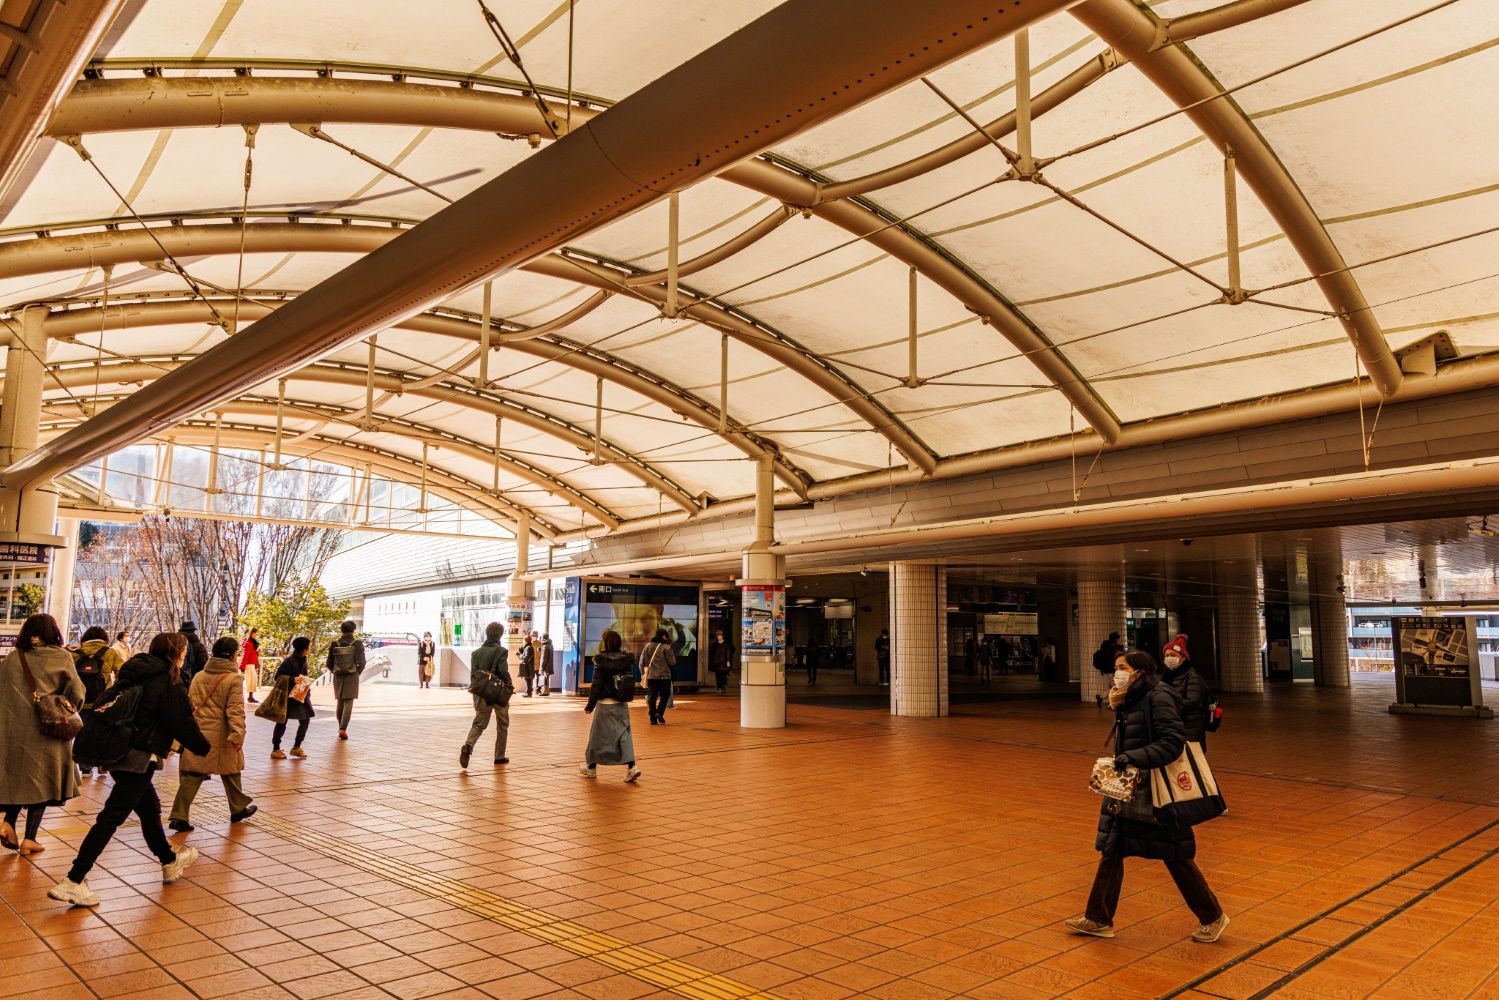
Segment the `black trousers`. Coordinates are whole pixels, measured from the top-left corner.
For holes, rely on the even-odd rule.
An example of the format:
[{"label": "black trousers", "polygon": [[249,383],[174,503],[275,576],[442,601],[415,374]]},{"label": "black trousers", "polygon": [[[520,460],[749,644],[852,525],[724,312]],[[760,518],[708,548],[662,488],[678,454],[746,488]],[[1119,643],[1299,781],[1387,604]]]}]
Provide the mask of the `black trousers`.
[{"label": "black trousers", "polygon": [[162,823],[161,803],[153,784],[157,765],[150,765],[145,773],[112,772],[113,787],[94,824],[84,839],[67,878],[75,883],[84,881],[118,828],[132,813],[137,816],[146,845],[164,866],[176,860],[176,853],[168,841]]},{"label": "black trousers", "polygon": [[[305,716],[297,720],[297,728],[294,741],[294,747],[300,747],[304,741],[311,719]],[[288,725],[286,722],[276,724],[273,730],[273,749],[279,750]]]},{"label": "black trousers", "polygon": [[[1088,919],[1109,926],[1113,924],[1124,877],[1124,857],[1106,854],[1102,856],[1088,900],[1085,914]],[[1189,860],[1164,862],[1184,900],[1201,924],[1209,924],[1218,919],[1222,912],[1219,902],[1195,862]]]},{"label": "black trousers", "polygon": [[729,677],[729,671],[725,670],[714,670],[716,689],[721,692],[726,691]]},{"label": "black trousers", "polygon": [[650,718],[654,720],[664,720],[664,715],[671,692],[672,681],[668,679],[652,679],[647,681],[648,693],[648,707]]}]

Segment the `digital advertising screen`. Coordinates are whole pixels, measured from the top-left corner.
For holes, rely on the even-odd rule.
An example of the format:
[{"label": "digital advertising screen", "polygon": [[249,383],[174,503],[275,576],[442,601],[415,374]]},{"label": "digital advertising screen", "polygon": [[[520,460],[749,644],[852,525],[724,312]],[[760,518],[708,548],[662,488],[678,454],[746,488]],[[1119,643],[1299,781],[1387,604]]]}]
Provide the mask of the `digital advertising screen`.
[{"label": "digital advertising screen", "polygon": [[[620,634],[626,650],[638,659],[641,651],[659,629],[666,630],[677,659],[672,678],[679,682],[693,682],[698,679],[699,587],[691,586],[583,579],[581,587],[585,625],[581,652],[588,658],[598,651],[604,632],[612,629]],[[591,661],[582,680],[591,681]]]}]

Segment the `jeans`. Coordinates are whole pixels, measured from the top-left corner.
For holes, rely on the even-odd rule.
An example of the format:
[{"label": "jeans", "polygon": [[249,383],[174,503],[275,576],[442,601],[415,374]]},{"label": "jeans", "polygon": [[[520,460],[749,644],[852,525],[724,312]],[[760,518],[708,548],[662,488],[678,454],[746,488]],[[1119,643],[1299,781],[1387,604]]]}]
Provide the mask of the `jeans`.
[{"label": "jeans", "polygon": [[[300,747],[304,741],[311,719],[305,717],[297,720],[297,728],[293,747]],[[276,723],[273,732],[273,749],[280,750],[283,737],[287,728],[287,722]]]},{"label": "jeans", "polygon": [[153,784],[154,775],[159,766],[152,763],[144,773],[112,771],[113,787],[103,807],[81,845],[77,856],[68,874],[68,879],[76,883],[84,881],[118,828],[133,813],[139,819],[142,836],[148,848],[164,866],[176,861],[176,853],[168,841],[162,824],[161,803]]},{"label": "jeans", "polygon": [[[24,805],[27,817],[23,834],[20,830],[17,831],[19,840],[35,840],[40,830],[47,806],[43,804]],[[5,822],[14,828],[23,808],[23,805],[3,805]]]},{"label": "jeans", "polygon": [[496,743],[494,757],[496,761],[506,757],[509,722],[509,705],[491,705],[475,695],[474,700],[475,715],[465,742],[468,747],[474,747],[489,725],[492,715],[497,723]]},{"label": "jeans", "polygon": [[671,695],[672,683],[671,679],[649,679],[647,683],[648,691],[648,707],[649,715],[652,720],[664,721],[664,713]]},{"label": "jeans", "polygon": [[[184,772],[179,775],[178,790],[170,811],[169,819],[173,820],[188,821],[191,806],[202,784],[210,776]],[[231,813],[236,814],[244,811],[253,801],[242,789],[240,774],[225,774],[220,776]]]},{"label": "jeans", "polygon": [[336,711],[339,730],[345,732],[348,728],[352,713],[354,703],[354,699],[338,699],[336,703]]},{"label": "jeans", "polygon": [[[1088,919],[1112,927],[1124,877],[1124,857],[1106,854],[1102,856],[1088,900],[1085,914]],[[1223,914],[1220,904],[1195,862],[1190,860],[1164,862],[1185,901],[1201,924],[1210,924]]]}]

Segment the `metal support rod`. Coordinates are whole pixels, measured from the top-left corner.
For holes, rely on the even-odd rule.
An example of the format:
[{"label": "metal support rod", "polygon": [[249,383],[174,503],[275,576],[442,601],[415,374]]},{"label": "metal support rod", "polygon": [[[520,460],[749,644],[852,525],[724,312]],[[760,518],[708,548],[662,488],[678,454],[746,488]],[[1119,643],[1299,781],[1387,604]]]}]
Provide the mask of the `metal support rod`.
[{"label": "metal support rod", "polygon": [[369,524],[371,520],[371,515],[373,488],[372,464],[367,462],[365,466],[365,494],[364,507],[365,509],[362,523]]},{"label": "metal support rod", "polygon": [[492,281],[486,281],[483,287],[480,340],[479,377],[479,388],[488,389],[490,385],[489,372],[489,360],[492,330]]},{"label": "metal support rod", "polygon": [[419,510],[425,514],[427,510],[428,462],[429,443],[423,440],[422,451]]},{"label": "metal support rod", "polygon": [[672,192],[668,197],[668,254],[666,274],[666,298],[663,308],[663,314],[668,318],[674,318],[678,315],[679,241],[679,197],[677,192]]},{"label": "metal support rod", "polygon": [[276,410],[276,425],[274,459],[271,467],[277,469],[282,468],[282,446],[284,434],[284,418],[287,384],[286,379],[280,379],[278,383],[278,396]]},{"label": "metal support rod", "polygon": [[921,383],[919,376],[918,351],[918,271],[914,266],[909,269],[908,352],[908,376],[906,382],[908,388],[918,388]]},{"label": "metal support rod", "polygon": [[600,376],[596,381],[596,397],[594,431],[594,452],[591,464],[596,465],[603,465],[602,446],[602,423],[604,380]]},{"label": "metal support rod", "polygon": [[1016,133],[1018,160],[1015,168],[1021,177],[1030,177],[1034,172],[1035,167],[1032,152],[1031,129],[1031,74],[1028,30],[1023,29],[1014,34],[1015,62],[1016,120]]},{"label": "metal support rod", "polygon": [[312,509],[311,484],[313,464],[311,458],[306,458],[303,480],[304,492],[304,519],[312,521]]},{"label": "metal support rod", "polygon": [[266,467],[264,450],[262,448],[258,453],[255,501],[255,517],[263,517],[264,482]]},{"label": "metal support rod", "polygon": [[1243,302],[1241,276],[1239,231],[1236,186],[1237,170],[1232,146],[1224,146],[1224,177],[1226,228],[1226,241],[1228,276],[1228,298],[1231,303]]},{"label": "metal support rod", "polygon": [[503,416],[496,415],[495,422],[494,463],[493,476],[493,491],[498,495],[500,488],[500,481],[501,463]]},{"label": "metal support rod", "polygon": [[373,335],[368,338],[368,363],[366,377],[366,402],[363,420],[366,424],[373,422],[375,370],[376,366],[377,344],[377,335]]},{"label": "metal support rod", "polygon": [[729,338],[726,333],[721,335],[721,358],[718,432],[721,436],[727,432],[728,422],[729,354]]},{"label": "metal support rod", "polygon": [[222,413],[215,413],[214,428],[214,433],[209,456],[209,466],[207,474],[207,483],[204,493],[204,500],[203,509],[208,510],[211,506],[211,497],[218,492],[218,469],[222,429]]},{"label": "metal support rod", "polygon": [[101,459],[99,480],[97,490],[96,501],[100,506],[104,505],[107,491],[106,487],[109,467],[109,456],[107,455]]},{"label": "metal support rod", "polygon": [[171,482],[173,473],[174,457],[174,443],[168,438],[161,468],[161,472],[155,506],[169,505],[171,498]]}]

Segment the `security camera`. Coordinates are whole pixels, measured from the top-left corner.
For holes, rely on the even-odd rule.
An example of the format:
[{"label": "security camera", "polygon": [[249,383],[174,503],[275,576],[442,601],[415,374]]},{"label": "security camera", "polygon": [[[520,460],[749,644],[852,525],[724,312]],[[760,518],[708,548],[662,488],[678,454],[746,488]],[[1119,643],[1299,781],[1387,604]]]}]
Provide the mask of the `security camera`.
[{"label": "security camera", "polygon": [[1195,540],[1193,538],[1182,538],[1180,541],[1183,546],[1191,546]]}]

